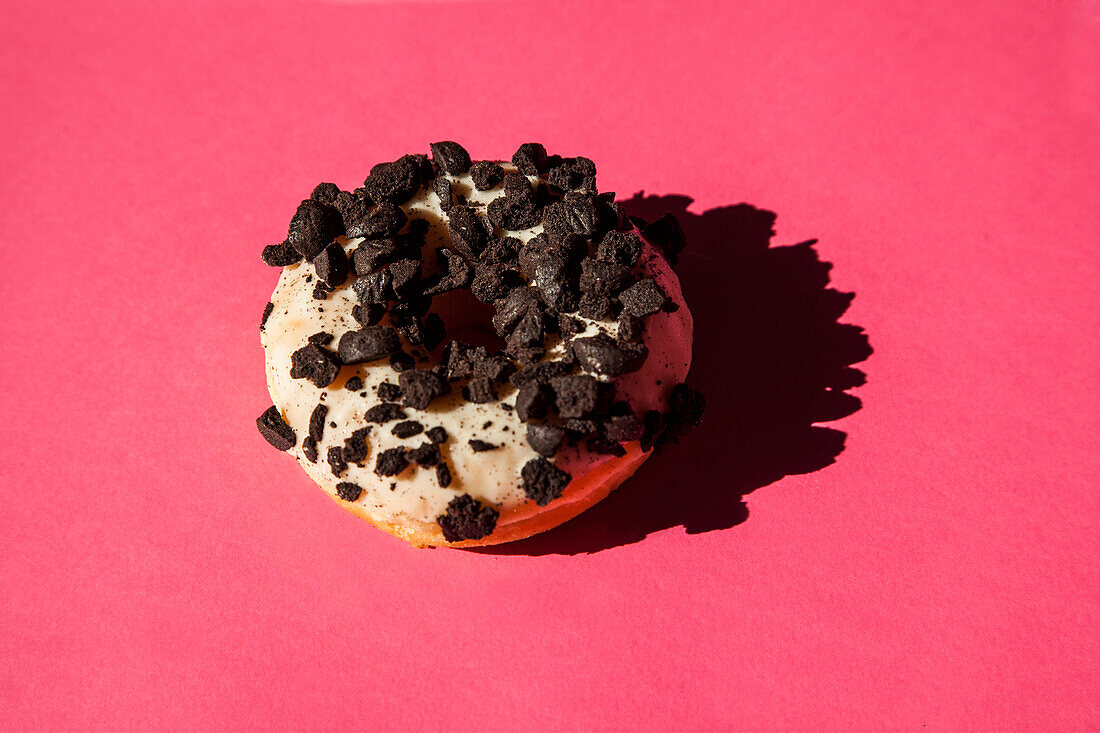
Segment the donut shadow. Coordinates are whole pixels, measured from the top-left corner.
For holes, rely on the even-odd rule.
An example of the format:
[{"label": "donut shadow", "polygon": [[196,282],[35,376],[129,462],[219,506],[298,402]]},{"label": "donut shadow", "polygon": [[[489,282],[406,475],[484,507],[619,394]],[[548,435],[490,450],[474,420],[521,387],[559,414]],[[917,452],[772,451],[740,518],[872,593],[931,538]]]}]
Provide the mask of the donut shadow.
[{"label": "donut shadow", "polygon": [[855,296],[829,288],[830,263],[820,260],[813,240],[786,246],[771,246],[776,214],[744,203],[714,208],[699,214],[687,211],[693,200],[685,195],[648,196],[641,192],[619,203],[627,214],[651,221],[668,212],[677,216],[689,241],[677,269],[695,321],[694,361],[688,382],[706,394],[708,410],[702,425],[677,444],[667,445],[650,458],[638,473],[596,506],[558,528],[512,544],[469,549],[474,552],[515,555],[586,554],[639,542],[651,533],[682,526],[688,535],[728,529],[747,521],[750,513],[743,497],[784,477],[817,471],[835,462],[844,448],[846,433],[817,423],[836,421],[859,410],[863,403],[847,391],[865,383],[865,373],[851,366],[868,358],[873,351],[861,327],[838,322]]}]

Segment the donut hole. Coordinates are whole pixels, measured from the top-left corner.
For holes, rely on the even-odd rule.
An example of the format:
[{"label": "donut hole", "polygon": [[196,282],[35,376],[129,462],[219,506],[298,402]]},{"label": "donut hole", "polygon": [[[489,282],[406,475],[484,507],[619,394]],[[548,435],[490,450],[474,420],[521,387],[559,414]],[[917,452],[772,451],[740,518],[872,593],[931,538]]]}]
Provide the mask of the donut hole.
[{"label": "donut hole", "polygon": [[431,308],[443,319],[447,332],[447,341],[453,339],[475,346],[483,346],[491,352],[502,350],[506,347],[505,340],[494,331],[491,321],[495,311],[492,304],[483,303],[475,298],[469,289],[458,289],[436,297]]}]

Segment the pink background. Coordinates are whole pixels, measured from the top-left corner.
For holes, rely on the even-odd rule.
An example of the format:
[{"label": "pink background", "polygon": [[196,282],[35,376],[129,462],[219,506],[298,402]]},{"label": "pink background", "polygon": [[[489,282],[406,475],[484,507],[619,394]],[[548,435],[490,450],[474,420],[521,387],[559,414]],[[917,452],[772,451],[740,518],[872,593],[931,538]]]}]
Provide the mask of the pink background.
[{"label": "pink background", "polygon": [[[0,16],[0,236],[7,276],[0,283],[0,720],[5,728],[959,729],[1095,729],[1099,727],[1097,333],[1100,8],[1094,2],[737,2],[6,3]],[[321,179],[352,188],[374,163],[453,138],[478,157],[507,157],[521,141],[594,158],[603,190],[693,198],[688,228],[698,235],[681,274],[700,323],[695,382],[711,396],[705,428],[658,458],[610,500],[561,530],[500,552],[416,551],[340,511],[287,459],[263,444],[252,421],[268,405],[257,322],[277,275],[257,258],[261,247],[283,237],[296,203]],[[857,295],[841,321],[865,329],[874,354],[858,365],[868,382],[833,407],[790,405],[784,390],[732,394],[722,360],[739,356],[726,327],[753,332],[753,317],[723,297],[736,251],[717,207],[746,202],[778,212],[776,245],[817,238],[834,287]],[[770,441],[752,426],[773,414],[802,413],[792,455],[762,462]],[[784,339],[782,308],[808,318],[807,302],[778,304],[754,339]],[[803,360],[775,360],[776,385],[792,387]],[[786,270],[759,290],[783,299]],[[860,339],[828,318],[824,334]],[[849,415],[812,431],[807,421]],[[772,354],[740,354],[759,368]]]}]

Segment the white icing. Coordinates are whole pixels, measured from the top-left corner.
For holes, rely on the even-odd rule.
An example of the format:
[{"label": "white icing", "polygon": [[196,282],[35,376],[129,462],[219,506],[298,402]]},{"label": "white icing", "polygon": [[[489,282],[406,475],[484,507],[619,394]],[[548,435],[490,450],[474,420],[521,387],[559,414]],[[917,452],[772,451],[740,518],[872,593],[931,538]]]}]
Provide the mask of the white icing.
[{"label": "white icing", "polygon": [[[526,425],[500,404],[514,404],[516,390],[507,384],[498,388],[499,402],[477,404],[464,401],[458,384],[423,411],[404,407],[409,417],[425,427],[444,426],[451,438],[440,448],[454,478],[448,488],[439,487],[434,469],[411,466],[396,477],[379,477],[372,471],[379,452],[396,446],[415,447],[427,440],[423,433],[403,440],[390,433],[396,421],[373,426],[367,441],[369,450],[362,467],[352,464],[339,479],[333,476],[325,457],[329,447],[342,445],[351,432],[366,425],[363,412],[379,402],[375,392],[381,382],[398,383],[398,374],[385,360],[343,367],[335,383],[320,389],[307,380],[290,378],[291,353],[305,345],[309,336],[323,330],[336,338],[360,327],[350,313],[357,302],[349,282],[321,301],[311,297],[316,279],[311,264],[301,263],[284,268],[272,297],[273,309],[261,334],[271,397],[299,438],[292,452],[310,477],[332,494],[338,481],[356,483],[364,490],[357,502],[380,522],[434,522],[454,497],[465,492],[500,511],[499,527],[535,514],[541,509],[524,495],[519,472],[527,461],[539,456],[526,442]],[[616,399],[628,399],[639,416],[649,409],[663,409],[672,386],[684,380],[689,369],[692,349],[692,320],[676,278],[661,255],[647,242],[639,265],[641,275],[655,278],[668,297],[681,307],[674,313],[659,312],[645,319],[643,339],[650,353],[642,369],[618,379]],[[445,218],[434,193],[424,188],[402,207],[409,216],[431,221],[424,254],[425,267],[435,262],[434,248],[450,244]],[[459,323],[474,318],[467,306],[474,301],[467,291],[436,297],[431,310],[441,312],[451,339],[462,324],[492,332],[488,323]],[[563,447],[552,461],[576,477],[614,457],[590,453],[579,447]],[[329,407],[317,464],[309,461],[302,452],[302,441],[308,432],[309,417],[319,401]],[[477,192],[468,175],[450,177],[455,197],[462,195],[484,215],[484,204],[503,194],[503,187]],[[615,336],[618,323],[584,320],[588,324],[584,336],[602,331]],[[473,437],[501,447],[476,454],[466,442]],[[541,225],[521,232],[495,232],[527,241],[542,231]],[[563,497],[545,508],[580,498],[571,489],[582,482],[573,481]],[[363,389],[353,392],[344,389],[345,381],[354,376],[362,377]],[[557,343],[547,354],[547,360],[561,357],[562,345]],[[362,240],[353,238],[343,244],[349,253]],[[407,352],[424,350],[404,344]],[[492,314],[487,305],[481,313]]]}]

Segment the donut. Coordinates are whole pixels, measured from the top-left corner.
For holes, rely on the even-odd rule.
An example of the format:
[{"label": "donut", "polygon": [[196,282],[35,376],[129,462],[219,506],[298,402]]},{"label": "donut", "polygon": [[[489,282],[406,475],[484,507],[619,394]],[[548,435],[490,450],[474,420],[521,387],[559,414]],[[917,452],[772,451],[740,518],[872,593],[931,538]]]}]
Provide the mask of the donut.
[{"label": "donut", "polygon": [[692,359],[692,319],[673,268],[685,243],[682,230],[671,214],[649,223],[622,215],[613,193],[597,193],[593,161],[549,155],[541,144],[525,143],[509,161],[473,161],[462,145],[449,141],[430,144],[431,155],[414,154],[374,166],[362,186],[350,192],[323,182],[294,211],[286,240],[263,248],[261,260],[282,270],[260,324],[271,405],[255,422],[269,444],[293,455],[309,477],[342,507],[413,546],[469,547],[515,541],[557,526],[601,500],[632,474],[658,446],[680,437],[703,418],[704,398],[685,383]]}]

